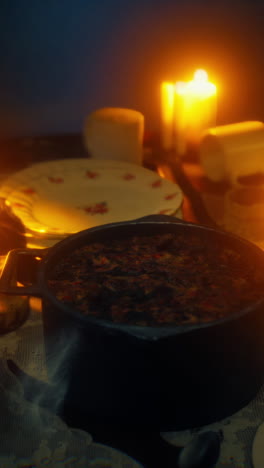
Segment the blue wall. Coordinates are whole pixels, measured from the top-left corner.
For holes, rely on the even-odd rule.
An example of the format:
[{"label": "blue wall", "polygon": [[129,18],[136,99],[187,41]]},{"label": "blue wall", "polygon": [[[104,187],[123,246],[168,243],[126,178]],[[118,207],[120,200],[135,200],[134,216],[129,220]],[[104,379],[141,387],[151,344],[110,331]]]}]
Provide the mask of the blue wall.
[{"label": "blue wall", "polygon": [[81,129],[85,115],[94,109],[103,106],[120,106],[138,109],[145,114],[147,127],[154,130],[159,124],[159,83],[164,80],[187,79],[196,67],[205,67],[219,86],[219,123],[249,118],[264,118],[263,66],[264,62],[262,28],[264,10],[261,2],[247,0],[214,2],[195,0],[3,0],[0,7],[0,136],[37,134],[76,131]]}]

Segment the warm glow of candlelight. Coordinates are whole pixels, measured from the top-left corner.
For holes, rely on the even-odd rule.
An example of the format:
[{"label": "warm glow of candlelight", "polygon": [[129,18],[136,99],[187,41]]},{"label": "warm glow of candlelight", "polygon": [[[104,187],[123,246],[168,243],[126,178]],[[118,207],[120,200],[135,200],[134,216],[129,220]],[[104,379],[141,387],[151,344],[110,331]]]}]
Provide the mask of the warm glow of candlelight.
[{"label": "warm glow of candlelight", "polygon": [[171,149],[173,145],[173,137],[174,107],[174,103],[175,87],[173,83],[163,82],[161,86],[161,118],[162,130],[161,134],[162,146],[165,150]]},{"label": "warm glow of candlelight", "polygon": [[158,166],[157,168],[157,172],[160,177],[165,178],[166,178],[165,172],[162,166]]},{"label": "warm glow of candlelight", "polygon": [[190,95],[194,97],[203,99],[212,96],[216,95],[217,90],[215,84],[208,82],[208,75],[206,71],[202,69],[197,69],[194,74],[194,79],[186,83],[182,82],[177,82],[175,86],[176,92],[181,95]]},{"label": "warm glow of candlelight", "polygon": [[162,94],[164,97],[164,104],[165,104],[162,108],[162,118],[163,116],[165,122],[170,122],[173,115],[174,101],[174,85],[171,83],[167,82],[163,82],[162,85]]},{"label": "warm glow of candlelight", "polygon": [[194,74],[193,80],[186,82],[178,81],[175,85],[175,100],[174,104],[175,110],[174,114],[175,118],[175,148],[179,154],[183,154],[186,150],[189,144],[194,145],[198,145],[205,131],[210,127],[215,126],[216,110],[216,101],[217,89],[215,85],[208,80],[208,75],[206,71],[202,69],[197,69]]},{"label": "warm glow of candlelight", "polygon": [[179,82],[176,82],[175,86],[176,94],[180,95],[184,96],[182,95],[186,94],[186,83],[181,81],[177,81]]},{"label": "warm glow of candlelight", "polygon": [[216,85],[210,82],[206,71],[202,69],[197,69],[194,73],[192,81],[178,81],[175,83],[163,82],[161,86],[161,143],[164,150],[175,150],[180,155],[185,153],[189,145],[196,146],[198,145],[205,131],[209,128],[215,126],[216,114],[216,105],[217,89]]},{"label": "warm glow of candlelight", "polygon": [[174,176],[172,171],[169,165],[165,164],[159,164],[157,168],[157,172],[159,175],[161,177],[171,181],[175,183],[175,176]]}]

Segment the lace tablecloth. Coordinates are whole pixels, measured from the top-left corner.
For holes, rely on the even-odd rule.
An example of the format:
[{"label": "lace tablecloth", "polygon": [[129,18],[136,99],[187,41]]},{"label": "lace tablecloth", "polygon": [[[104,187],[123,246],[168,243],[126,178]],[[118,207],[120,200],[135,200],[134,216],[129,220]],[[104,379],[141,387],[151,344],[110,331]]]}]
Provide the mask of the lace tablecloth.
[{"label": "lace tablecloth", "polygon": [[7,468],[90,468],[137,468],[141,466],[129,457],[114,449],[98,443],[93,442],[91,435],[81,430],[69,428],[62,420],[47,410],[41,408],[37,405],[25,400],[22,386],[15,376],[10,372],[6,364],[7,359],[12,359],[22,369],[32,376],[47,382],[48,381],[44,355],[43,334],[40,301],[32,298],[30,316],[23,326],[12,332],[1,336],[0,343],[0,468]]},{"label": "lace tablecloth", "polygon": [[[32,404],[24,401],[22,389],[18,381],[9,374],[5,365],[6,359],[13,359],[19,367],[32,376],[47,382],[48,380],[45,362],[41,308],[40,301],[35,298],[31,300],[31,312],[27,321],[19,329],[0,337],[0,392],[2,396],[8,391],[12,396],[12,411],[4,416],[3,407],[0,411],[2,421],[5,416],[9,419],[8,426],[11,431],[20,426],[22,427],[19,435],[15,429],[16,439],[12,438],[14,455],[6,458],[0,455],[0,468],[6,468],[28,466],[29,461],[25,456],[32,453],[30,463],[34,462],[36,467],[92,467],[103,468],[118,467],[137,468],[138,464],[118,451],[92,442],[91,436],[80,430],[70,430],[61,420],[45,410],[38,410],[38,418],[30,422],[31,430],[38,434],[36,439],[28,436],[26,412],[36,411]],[[216,468],[251,468],[251,452],[253,439],[257,428],[264,420],[264,386],[257,396],[249,405],[230,417],[217,423],[190,431],[163,433],[163,437],[172,444],[183,446],[198,432],[210,429],[220,432],[222,437],[221,454]],[[6,431],[4,438],[0,427],[0,454],[5,447]],[[42,423],[41,436],[39,433],[39,420],[40,416]]]},{"label": "lace tablecloth", "polygon": [[[41,308],[40,301],[32,298],[30,316],[24,324],[16,330],[0,337],[0,468],[44,467],[55,468],[60,467],[135,468],[141,466],[129,457],[116,450],[93,442],[91,436],[83,431],[69,428],[58,418],[47,411],[25,401],[22,387],[15,377],[7,370],[6,359],[12,359],[19,367],[32,376],[47,382],[48,380],[45,360]],[[252,468],[251,456],[252,444],[257,428],[264,420],[264,385],[256,398],[245,408],[228,418],[215,424],[190,431],[165,433],[161,435],[172,444],[179,446],[185,445],[197,432],[212,429],[220,432],[222,436],[221,453],[216,468]],[[80,144],[80,138],[71,137],[64,142],[65,138],[56,139],[27,139],[16,142],[7,142],[2,149],[6,155],[3,170],[9,169],[6,165],[10,161],[12,172],[35,162],[63,157],[71,157],[75,153],[78,157],[87,156]],[[193,221],[186,198],[184,208],[185,219]],[[196,190],[203,190],[199,186]]]}]

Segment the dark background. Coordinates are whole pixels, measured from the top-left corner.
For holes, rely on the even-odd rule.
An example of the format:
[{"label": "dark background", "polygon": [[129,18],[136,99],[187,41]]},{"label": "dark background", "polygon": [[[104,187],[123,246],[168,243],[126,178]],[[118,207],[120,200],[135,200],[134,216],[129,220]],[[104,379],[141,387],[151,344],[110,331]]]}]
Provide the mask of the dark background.
[{"label": "dark background", "polygon": [[188,0],[2,0],[0,8],[0,42],[1,46],[0,89],[0,137],[81,131],[85,114],[104,106],[117,106],[133,108],[144,112],[147,130],[157,130],[159,126],[159,85],[164,80],[190,79],[195,68],[204,67],[209,73],[210,79],[218,85],[218,124],[250,119],[264,120],[264,99],[263,78],[264,64],[263,41],[263,24],[264,2],[255,0],[225,1]]}]

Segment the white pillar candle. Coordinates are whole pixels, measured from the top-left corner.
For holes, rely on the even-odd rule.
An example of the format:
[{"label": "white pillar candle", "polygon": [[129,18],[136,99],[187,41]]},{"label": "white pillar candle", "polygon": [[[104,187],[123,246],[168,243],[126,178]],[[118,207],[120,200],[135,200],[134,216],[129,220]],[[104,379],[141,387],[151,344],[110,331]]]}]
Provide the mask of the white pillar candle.
[{"label": "white pillar candle", "polygon": [[259,173],[264,173],[264,123],[257,121],[246,121],[227,125],[210,128],[203,138],[200,145],[199,151],[201,164],[207,177],[215,182],[226,180],[232,183],[236,183],[239,177]]},{"label": "white pillar candle", "polygon": [[103,108],[95,111],[86,117],[84,128],[84,144],[92,158],[103,159],[110,159],[124,161],[138,164],[142,164],[143,146],[144,120],[143,114],[135,110],[120,108]]}]

